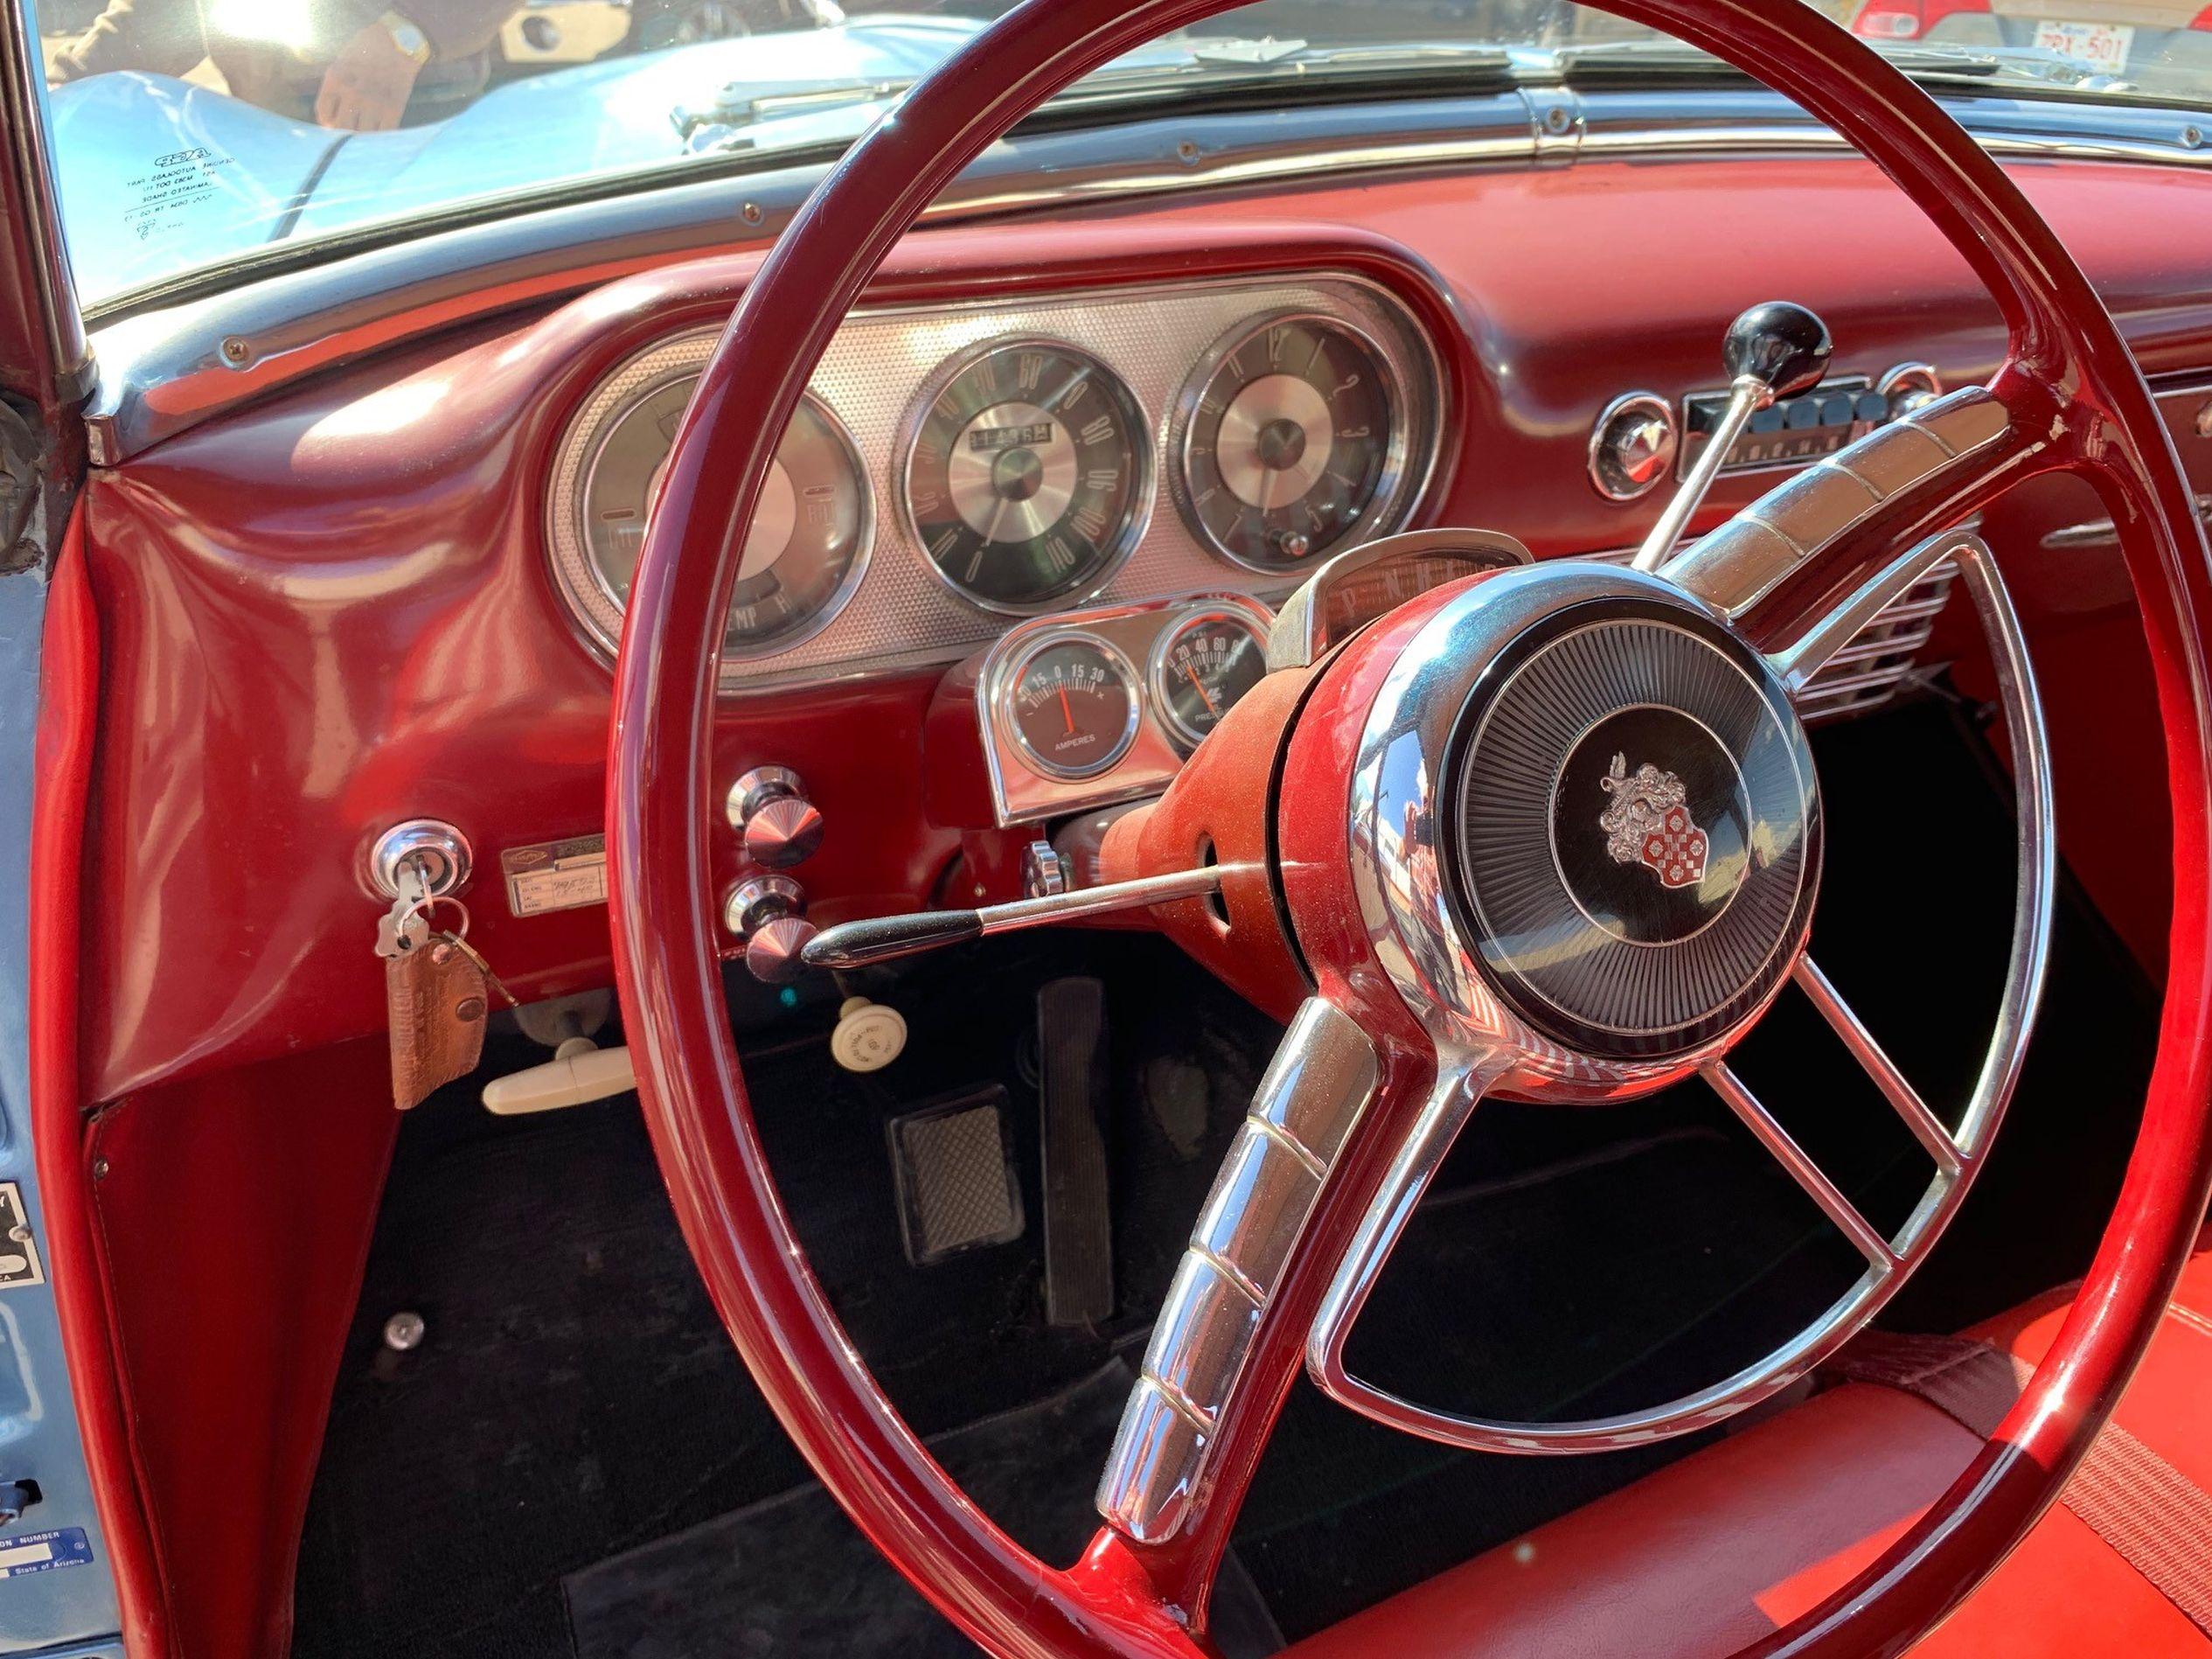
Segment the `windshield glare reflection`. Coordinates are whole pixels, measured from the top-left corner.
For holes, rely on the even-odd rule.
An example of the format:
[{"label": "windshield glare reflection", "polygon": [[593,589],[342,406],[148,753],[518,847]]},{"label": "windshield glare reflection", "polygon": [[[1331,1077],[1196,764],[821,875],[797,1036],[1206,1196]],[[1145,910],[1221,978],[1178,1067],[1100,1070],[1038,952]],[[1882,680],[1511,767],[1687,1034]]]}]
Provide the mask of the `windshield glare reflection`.
[{"label": "windshield glare reflection", "polygon": [[[309,243],[458,207],[682,169],[842,147],[1012,0],[25,0],[44,49],[54,154],[80,296],[87,305],[278,245]],[[1604,12],[1555,0],[1263,0],[1133,52],[1075,89],[1107,121],[1115,104],[1237,78],[1290,102],[1321,75],[1409,76],[1485,90],[1526,68],[1530,47],[1558,52],[1552,72],[1674,80],[1687,100],[1714,80],[1706,60]],[[2175,0],[1812,0],[1820,10],[1949,90],[2173,104],[2212,101],[2212,14]]]}]

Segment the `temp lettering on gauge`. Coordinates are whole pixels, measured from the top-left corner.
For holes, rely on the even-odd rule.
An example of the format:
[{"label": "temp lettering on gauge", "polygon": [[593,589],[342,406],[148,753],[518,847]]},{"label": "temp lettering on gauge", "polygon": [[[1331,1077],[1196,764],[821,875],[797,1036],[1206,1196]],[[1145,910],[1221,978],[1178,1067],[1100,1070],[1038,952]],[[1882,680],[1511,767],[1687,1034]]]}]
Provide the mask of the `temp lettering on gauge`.
[{"label": "temp lettering on gauge", "polygon": [[1194,529],[1224,555],[1249,568],[1271,572],[1307,568],[1336,547],[1376,507],[1392,473],[1396,411],[1391,372],[1379,351],[1358,332],[1333,318],[1283,314],[1228,338],[1210,358],[1211,367],[1184,393],[1182,503]]},{"label": "temp lettering on gauge", "polygon": [[1064,778],[1089,777],[1112,767],[1127,752],[1137,729],[1138,689],[1128,659],[1103,642],[1083,636],[1060,636],[1040,644],[1019,661],[1005,709],[1012,733],[1032,763],[1049,775]]},{"label": "temp lettering on gauge", "polygon": [[[869,534],[869,506],[861,464],[849,436],[829,411],[810,395],[796,410],[776,453],[743,547],[725,635],[725,653],[742,656],[787,645],[828,620],[858,575]],[[624,606],[643,542],[648,516],[666,468],[672,438],[696,383],[695,373],[667,380],[622,410],[597,439],[580,487],[582,529],[593,575],[616,609]]]},{"label": "temp lettering on gauge", "polygon": [[906,464],[906,502],[917,540],[936,569],[956,590],[988,608],[1019,611],[1097,588],[1141,534],[1149,497],[1149,443],[1143,415],[1123,382],[1098,359],[1057,342],[1025,340],[996,345],[956,370],[927,406],[911,439]]}]

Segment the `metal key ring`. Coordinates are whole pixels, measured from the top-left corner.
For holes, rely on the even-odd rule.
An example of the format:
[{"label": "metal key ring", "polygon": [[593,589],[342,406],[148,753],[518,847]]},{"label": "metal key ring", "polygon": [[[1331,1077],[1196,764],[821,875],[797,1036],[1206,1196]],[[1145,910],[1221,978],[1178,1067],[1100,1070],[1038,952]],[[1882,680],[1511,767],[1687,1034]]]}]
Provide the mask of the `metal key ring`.
[{"label": "metal key ring", "polygon": [[411,908],[407,914],[408,917],[421,916],[428,924],[437,907],[442,904],[450,905],[461,914],[457,929],[452,931],[456,939],[466,938],[470,928],[470,914],[465,903],[452,896],[431,895]]}]

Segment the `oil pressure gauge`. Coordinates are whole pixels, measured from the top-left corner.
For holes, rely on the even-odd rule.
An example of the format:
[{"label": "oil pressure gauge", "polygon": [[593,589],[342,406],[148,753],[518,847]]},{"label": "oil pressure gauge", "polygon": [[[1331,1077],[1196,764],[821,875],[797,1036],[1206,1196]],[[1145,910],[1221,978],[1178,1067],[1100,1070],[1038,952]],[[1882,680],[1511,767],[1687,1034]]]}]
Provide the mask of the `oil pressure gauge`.
[{"label": "oil pressure gauge", "polygon": [[1388,500],[1402,465],[1399,402],[1393,374],[1380,348],[1342,320],[1322,316],[1280,313],[1227,338],[1183,395],[1180,499],[1193,529],[1228,559],[1265,572],[1303,570],[1318,563]]},{"label": "oil pressure gauge", "polygon": [[1151,680],[1157,713],[1179,748],[1187,754],[1211,733],[1224,714],[1265,674],[1265,640],[1252,620],[1229,610],[1194,611],[1162,635],[1153,657]]}]

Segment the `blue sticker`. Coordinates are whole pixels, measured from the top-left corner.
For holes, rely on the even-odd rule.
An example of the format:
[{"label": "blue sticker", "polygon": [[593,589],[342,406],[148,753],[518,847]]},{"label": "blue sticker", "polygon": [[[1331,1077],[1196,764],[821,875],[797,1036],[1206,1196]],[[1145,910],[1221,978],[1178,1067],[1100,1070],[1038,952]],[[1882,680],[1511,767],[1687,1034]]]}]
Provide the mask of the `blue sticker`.
[{"label": "blue sticker", "polygon": [[94,1558],[84,1529],[67,1528],[9,1537],[0,1534],[0,1580],[56,1569],[90,1564]]}]

